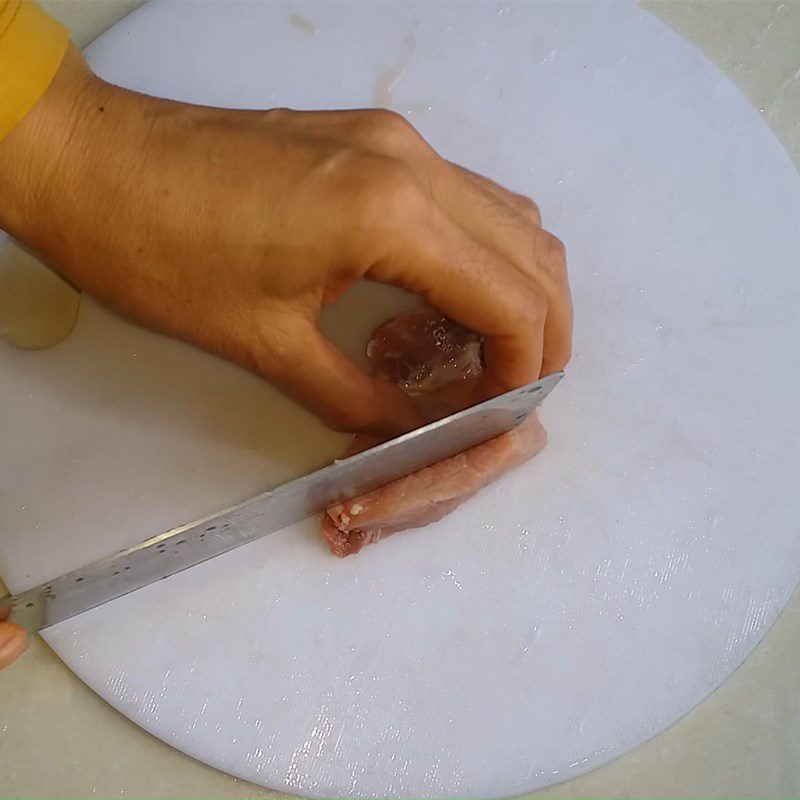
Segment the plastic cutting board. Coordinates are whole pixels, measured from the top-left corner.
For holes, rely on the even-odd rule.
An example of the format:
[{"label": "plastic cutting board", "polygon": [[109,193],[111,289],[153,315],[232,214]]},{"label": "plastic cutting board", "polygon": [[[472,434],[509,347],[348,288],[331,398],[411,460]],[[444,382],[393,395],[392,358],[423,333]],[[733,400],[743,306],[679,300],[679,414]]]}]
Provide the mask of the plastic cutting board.
[{"label": "plastic cutting board", "polygon": [[[139,90],[203,103],[250,107],[360,107],[382,102],[407,115],[440,152],[538,199],[546,224],[568,244],[576,308],[575,356],[567,378],[545,406],[551,444],[544,454],[428,530],[399,535],[344,562],[329,556],[310,520],[50,630],[45,638],[73,671],[129,718],[175,747],[242,778],[298,794],[348,796],[496,796],[522,793],[597,767],[661,731],[713,691],[758,642],[790,597],[800,575],[800,419],[796,411],[800,379],[800,178],[766,124],[726,78],[678,35],[631,3],[312,4],[152,3],[130,15],[87,50],[93,65],[104,77]],[[0,342],[2,461],[0,465],[0,570],[14,591],[239,499],[330,459],[343,443],[255,378],[180,344],[138,330],[84,300],[75,332],[49,351],[18,351]],[[357,353],[371,328],[407,302],[391,291],[361,286],[326,322]]]}]

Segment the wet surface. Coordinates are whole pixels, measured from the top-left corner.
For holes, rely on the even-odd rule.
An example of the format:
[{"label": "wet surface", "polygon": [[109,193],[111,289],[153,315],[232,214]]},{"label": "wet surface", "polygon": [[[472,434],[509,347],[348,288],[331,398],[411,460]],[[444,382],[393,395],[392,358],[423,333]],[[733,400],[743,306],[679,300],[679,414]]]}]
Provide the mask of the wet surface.
[{"label": "wet surface", "polygon": [[31,350],[47,349],[64,340],[72,331],[77,321],[80,302],[80,292],[28,252],[12,242],[7,242],[4,247],[0,243],[0,339],[15,347]]}]

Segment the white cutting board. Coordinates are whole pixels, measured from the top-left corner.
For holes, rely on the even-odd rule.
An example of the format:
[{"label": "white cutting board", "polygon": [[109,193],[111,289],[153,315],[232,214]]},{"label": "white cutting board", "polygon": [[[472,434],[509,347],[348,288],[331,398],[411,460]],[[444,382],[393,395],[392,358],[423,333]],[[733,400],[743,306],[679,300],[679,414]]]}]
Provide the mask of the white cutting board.
[{"label": "white cutting board", "polygon": [[[544,454],[430,529],[397,536],[344,562],[327,555],[310,520],[47,631],[46,639],[76,673],[124,714],[165,741],[223,770],[264,785],[312,796],[509,796],[562,780],[604,763],[662,730],[710,693],[754,647],[786,602],[800,575],[800,418],[796,413],[800,348],[800,179],[769,129],[733,86],[694,49],[649,15],[631,4],[309,4],[153,3],[134,13],[88,49],[93,66],[105,77],[144,91],[205,103],[235,106],[354,107],[384,102],[408,116],[442,153],[538,199],[546,224],[568,244],[576,307],[575,360],[544,413],[552,443]],[[51,350],[24,353],[0,343],[3,460],[0,466],[0,563],[4,580],[16,591],[164,529],[215,510],[333,456],[342,442],[251,376],[191,349],[135,329],[84,301],[76,331]],[[395,294],[370,287],[358,291],[330,324],[357,350],[371,327],[403,304]]]}]

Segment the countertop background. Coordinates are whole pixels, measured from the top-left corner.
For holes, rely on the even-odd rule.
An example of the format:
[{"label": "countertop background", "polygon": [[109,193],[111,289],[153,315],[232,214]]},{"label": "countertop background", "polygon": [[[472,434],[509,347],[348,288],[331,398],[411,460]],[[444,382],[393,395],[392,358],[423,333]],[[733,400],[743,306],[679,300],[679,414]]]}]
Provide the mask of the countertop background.
[{"label": "countertop background", "polygon": [[[800,797],[800,593],[796,595],[781,617],[749,659],[715,694],[663,734],[615,762],[583,777],[537,793],[531,797],[751,797]],[[0,796],[58,797],[130,795],[143,798],[160,797],[274,798],[280,795],[229,777],[168,747],[127,720],[84,686],[40,640],[35,640],[25,658],[0,674]],[[694,44],[729,75],[769,123],[795,163],[800,169],[800,0],[655,1],[641,3]],[[142,2],[139,0],[39,0],[48,11],[68,25],[77,44],[85,45]]]}]

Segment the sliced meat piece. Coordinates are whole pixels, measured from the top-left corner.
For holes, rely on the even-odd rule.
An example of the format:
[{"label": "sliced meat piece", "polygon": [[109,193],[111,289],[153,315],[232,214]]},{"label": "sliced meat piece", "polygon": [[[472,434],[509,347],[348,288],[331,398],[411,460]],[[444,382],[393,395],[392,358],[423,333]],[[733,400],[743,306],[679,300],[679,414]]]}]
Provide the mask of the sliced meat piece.
[{"label": "sliced meat piece", "polygon": [[[537,416],[533,415],[516,429],[348,502],[330,508],[323,519],[322,532],[333,554],[342,557],[358,552],[362,547],[401,530],[425,526],[440,519],[504,473],[536,455],[546,445],[546,434]],[[367,350],[376,374],[392,381],[414,398],[429,422],[470,406],[483,368],[480,338],[430,307],[421,310],[401,315],[376,330]],[[374,445],[376,441],[357,438],[347,455]]]},{"label": "sliced meat piece", "polygon": [[457,455],[340,505],[328,509],[322,528],[323,534],[333,554],[342,557],[356,553],[363,547],[400,530],[422,527],[439,520],[481,489],[508,471],[534,457],[546,445],[546,433],[537,416],[533,415],[513,430]]}]

